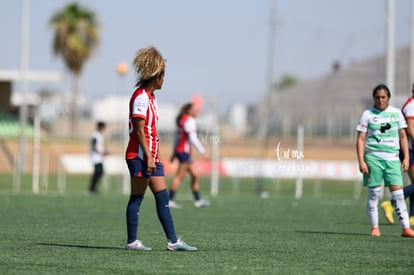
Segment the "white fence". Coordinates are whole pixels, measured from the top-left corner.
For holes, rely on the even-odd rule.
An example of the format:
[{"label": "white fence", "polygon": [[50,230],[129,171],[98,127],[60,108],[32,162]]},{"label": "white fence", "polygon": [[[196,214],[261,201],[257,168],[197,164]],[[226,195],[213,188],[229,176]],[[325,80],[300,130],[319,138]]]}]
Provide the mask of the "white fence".
[{"label": "white fence", "polygon": [[[89,155],[81,154],[62,154],[59,159],[59,164],[58,181],[57,183],[59,192],[65,192],[66,186],[66,174],[93,174],[93,166]],[[129,193],[129,173],[125,161],[124,157],[120,155],[111,155],[104,158],[104,165],[105,175],[122,175],[122,190],[124,194]],[[107,189],[108,187],[107,179],[104,177],[104,189]]]},{"label": "white fence", "polygon": [[221,164],[226,176],[237,177],[255,177],[259,176],[267,178],[296,178],[299,173],[304,178],[328,179],[345,180],[355,180],[362,179],[362,176],[359,170],[357,161],[344,161],[322,160],[267,160],[239,158],[225,158],[221,160]]},{"label": "white fence", "polygon": [[[219,166],[220,176],[226,176],[236,178],[255,178],[259,176],[264,178],[285,179],[293,179],[298,177],[314,179],[349,180],[361,181],[362,177],[356,161],[309,160],[279,160],[247,158],[222,158],[219,162]],[[93,170],[89,155],[81,154],[65,154],[60,156],[59,162],[58,185],[58,190],[64,193],[66,186],[65,174],[91,174]],[[129,173],[123,156],[117,155],[112,155],[105,158],[104,162],[105,172],[108,175],[123,175],[123,181],[122,188],[124,193],[129,193]],[[206,166],[210,169],[198,169],[206,174],[211,174],[211,165]],[[166,168],[166,173],[172,173]],[[202,165],[205,167],[205,160]]]}]

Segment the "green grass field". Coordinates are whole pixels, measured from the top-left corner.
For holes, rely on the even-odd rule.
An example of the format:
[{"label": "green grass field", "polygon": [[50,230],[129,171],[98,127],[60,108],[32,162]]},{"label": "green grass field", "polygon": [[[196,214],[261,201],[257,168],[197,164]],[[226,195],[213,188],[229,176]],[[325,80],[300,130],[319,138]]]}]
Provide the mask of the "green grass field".
[{"label": "green grass field", "polygon": [[187,181],[181,185],[177,199],[184,209],[172,209],[177,233],[188,243],[200,248],[196,253],[166,251],[166,240],[156,216],[153,195],[148,192],[141,209],[138,237],[154,250],[146,252],[125,251],[125,211],[127,196],[121,194],[115,180],[111,180],[110,190],[93,197],[85,192],[88,179],[84,177],[68,177],[66,194],[61,194],[52,188],[54,184],[50,183],[48,193],[42,192],[36,196],[30,193],[30,178],[26,177],[19,193],[12,192],[11,176],[0,174],[0,215],[1,219],[0,242],[0,274],[229,274],[233,273],[250,274],[414,274],[414,239],[401,238],[400,225],[388,225],[380,211],[381,238],[374,238],[369,235],[370,228],[365,208],[367,191],[363,189],[360,198],[355,198],[355,183],[331,182],[305,182],[303,199],[294,199],[294,182],[265,182],[264,186],[269,193],[268,199],[262,199],[255,193],[255,186],[251,180],[236,181],[227,179],[221,179],[219,197],[209,197],[208,178],[202,184],[204,197],[212,200],[212,206],[202,209],[193,208]]}]

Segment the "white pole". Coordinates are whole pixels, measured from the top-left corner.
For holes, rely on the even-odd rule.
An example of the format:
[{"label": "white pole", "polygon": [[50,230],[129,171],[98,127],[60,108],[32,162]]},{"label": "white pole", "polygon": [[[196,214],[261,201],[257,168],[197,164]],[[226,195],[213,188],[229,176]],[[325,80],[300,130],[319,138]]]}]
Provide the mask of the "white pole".
[{"label": "white pole", "polygon": [[[269,117],[271,113],[271,109],[274,104],[274,90],[275,47],[275,42],[277,22],[276,17],[277,13],[276,8],[276,0],[270,0],[270,25],[269,32],[267,66],[267,83],[268,87],[267,94],[265,101],[261,108],[263,113],[261,116],[263,120],[258,130],[258,136],[260,139],[260,144],[258,152],[260,153],[256,166],[256,189],[259,195],[263,198],[267,198],[268,194],[266,191],[264,191],[262,171],[263,164],[266,154],[267,147],[269,138],[269,129],[271,126],[269,122]],[[285,129],[284,127],[282,131]]]},{"label": "white pole", "polygon": [[58,170],[58,176],[57,187],[57,191],[63,193],[65,192],[66,180],[65,169],[61,160],[61,157],[59,157]]},{"label": "white pole", "polygon": [[214,137],[213,142],[211,142],[212,150],[212,161],[211,184],[211,195],[213,196],[217,196],[219,191],[219,124],[218,126],[219,121],[217,117],[217,112],[218,112],[216,103],[216,99],[215,96],[212,100],[212,111],[213,115],[212,130],[212,137]]},{"label": "white pole", "polygon": [[[295,198],[299,199],[300,198],[302,197],[303,193],[303,158],[299,157],[297,161],[297,173],[295,191]],[[299,125],[297,131],[297,148],[298,152],[303,152],[304,146],[304,129],[303,125]]]},{"label": "white pole", "polygon": [[64,173],[64,168],[62,167],[63,165],[61,161],[61,156],[59,156],[58,164],[58,168],[57,183],[57,190],[58,190],[61,188],[59,187],[63,185],[64,175],[63,177]]},{"label": "white pole", "polygon": [[268,102],[265,102],[264,107],[263,105],[264,111],[263,122],[259,130],[259,136],[265,140],[267,138],[269,130],[269,116],[271,107],[273,103],[273,98],[272,94],[274,91],[274,79],[275,57],[275,42],[277,22],[276,17],[276,1],[270,0],[270,25],[269,32],[268,51],[268,55],[267,74],[268,96],[269,94]]},{"label": "white pole", "polygon": [[393,100],[395,96],[394,85],[395,75],[395,62],[394,29],[394,12],[395,0],[387,0],[386,7],[386,65],[386,83],[388,87],[393,95],[390,99],[389,105],[393,105]]},{"label": "white pole", "polygon": [[22,7],[21,8],[21,35],[20,58],[20,64],[21,76],[20,80],[21,86],[21,105],[19,109],[20,130],[19,155],[18,163],[17,182],[17,186],[20,190],[22,172],[23,174],[25,171],[25,165],[26,143],[26,134],[25,130],[27,122],[27,105],[25,101],[27,97],[28,84],[27,79],[27,73],[29,61],[29,51],[28,53],[29,45],[29,0],[21,0]]},{"label": "white pole", "polygon": [[[128,172],[127,171],[123,171],[125,172],[122,172],[122,192],[124,195],[128,195],[130,192],[130,176]],[[127,127],[127,123],[124,123],[124,127],[123,125],[124,131],[123,130],[124,135],[123,139],[124,147],[125,148],[126,148],[129,141],[129,128]]]},{"label": "white pole", "polygon": [[414,3],[412,0],[411,3],[411,35],[410,54],[410,80],[409,87],[410,87],[407,92],[408,92],[410,97],[411,95],[412,97],[411,88],[414,83]]},{"label": "white pole", "polygon": [[32,190],[34,194],[38,194],[39,192],[39,159],[40,137],[40,126],[41,120],[40,115],[41,117],[40,110],[41,106],[39,104],[35,109],[34,123],[34,127],[33,148],[33,161],[32,182]]},{"label": "white pole", "polygon": [[21,183],[18,169],[19,163],[18,165],[19,159],[18,161],[18,156],[14,155],[13,156],[13,191],[18,192],[20,189],[20,183]]},{"label": "white pole", "polygon": [[49,172],[49,154],[45,154],[44,158],[44,162],[43,177],[42,181],[44,188],[45,192],[49,191],[48,190]]},{"label": "white pole", "polygon": [[[117,90],[117,95],[118,97],[117,102],[118,118],[118,122],[120,125],[120,129],[122,132],[122,138],[121,143],[123,147],[122,148],[121,153],[127,147],[129,140],[129,126],[124,121],[120,115],[124,113],[119,111],[123,109],[120,103],[122,101],[120,100],[121,96],[127,93],[126,86],[126,82],[125,76],[128,72],[129,69],[127,63],[123,61],[118,63],[116,70],[119,76],[119,86]],[[130,192],[130,176],[128,172],[122,169],[121,174],[122,193],[127,196]],[[122,154],[121,157],[122,160]]]}]

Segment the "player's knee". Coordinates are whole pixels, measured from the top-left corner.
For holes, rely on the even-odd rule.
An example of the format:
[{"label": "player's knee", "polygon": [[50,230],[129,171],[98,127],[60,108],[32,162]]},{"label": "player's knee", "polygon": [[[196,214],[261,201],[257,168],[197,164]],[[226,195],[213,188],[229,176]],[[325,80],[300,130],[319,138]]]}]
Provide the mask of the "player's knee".
[{"label": "player's knee", "polygon": [[404,192],[403,189],[397,189],[399,190],[395,190],[391,192],[392,199],[396,201],[403,201],[405,200],[404,196]]},{"label": "player's knee", "polygon": [[375,187],[373,188],[369,188],[368,191],[368,201],[371,202],[376,202],[378,201],[380,197],[381,187]]},{"label": "player's knee", "polygon": [[199,175],[197,174],[192,174],[191,176],[192,182],[198,182],[199,178]]}]

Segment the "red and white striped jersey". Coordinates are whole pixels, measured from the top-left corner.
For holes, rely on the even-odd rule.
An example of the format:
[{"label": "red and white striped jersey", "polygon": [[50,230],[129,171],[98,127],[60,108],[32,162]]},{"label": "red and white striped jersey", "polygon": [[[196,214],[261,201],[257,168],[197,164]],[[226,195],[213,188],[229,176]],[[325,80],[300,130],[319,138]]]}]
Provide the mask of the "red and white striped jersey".
[{"label": "red and white striped jersey", "polygon": [[[405,103],[402,108],[402,112],[406,120],[410,119],[414,119],[414,97],[410,97]],[[414,142],[407,134],[408,138],[409,147],[412,151],[414,148]]]},{"label": "red and white striped jersey", "polygon": [[188,115],[183,115],[179,123],[175,139],[175,146],[174,151],[177,153],[186,153],[191,154],[191,145],[193,144],[200,153],[203,154],[205,153],[205,149],[197,137],[196,123],[194,118]]},{"label": "red and white striped jersey", "polygon": [[158,119],[158,111],[157,102],[155,96],[142,87],[138,87],[131,97],[129,105],[129,140],[126,152],[126,159],[135,159],[137,156],[144,161],[147,161],[142,148],[138,141],[137,130],[133,122],[133,118],[141,118],[145,119],[144,132],[148,147],[152,155],[154,162],[160,162],[159,153],[159,140],[157,131]]}]

